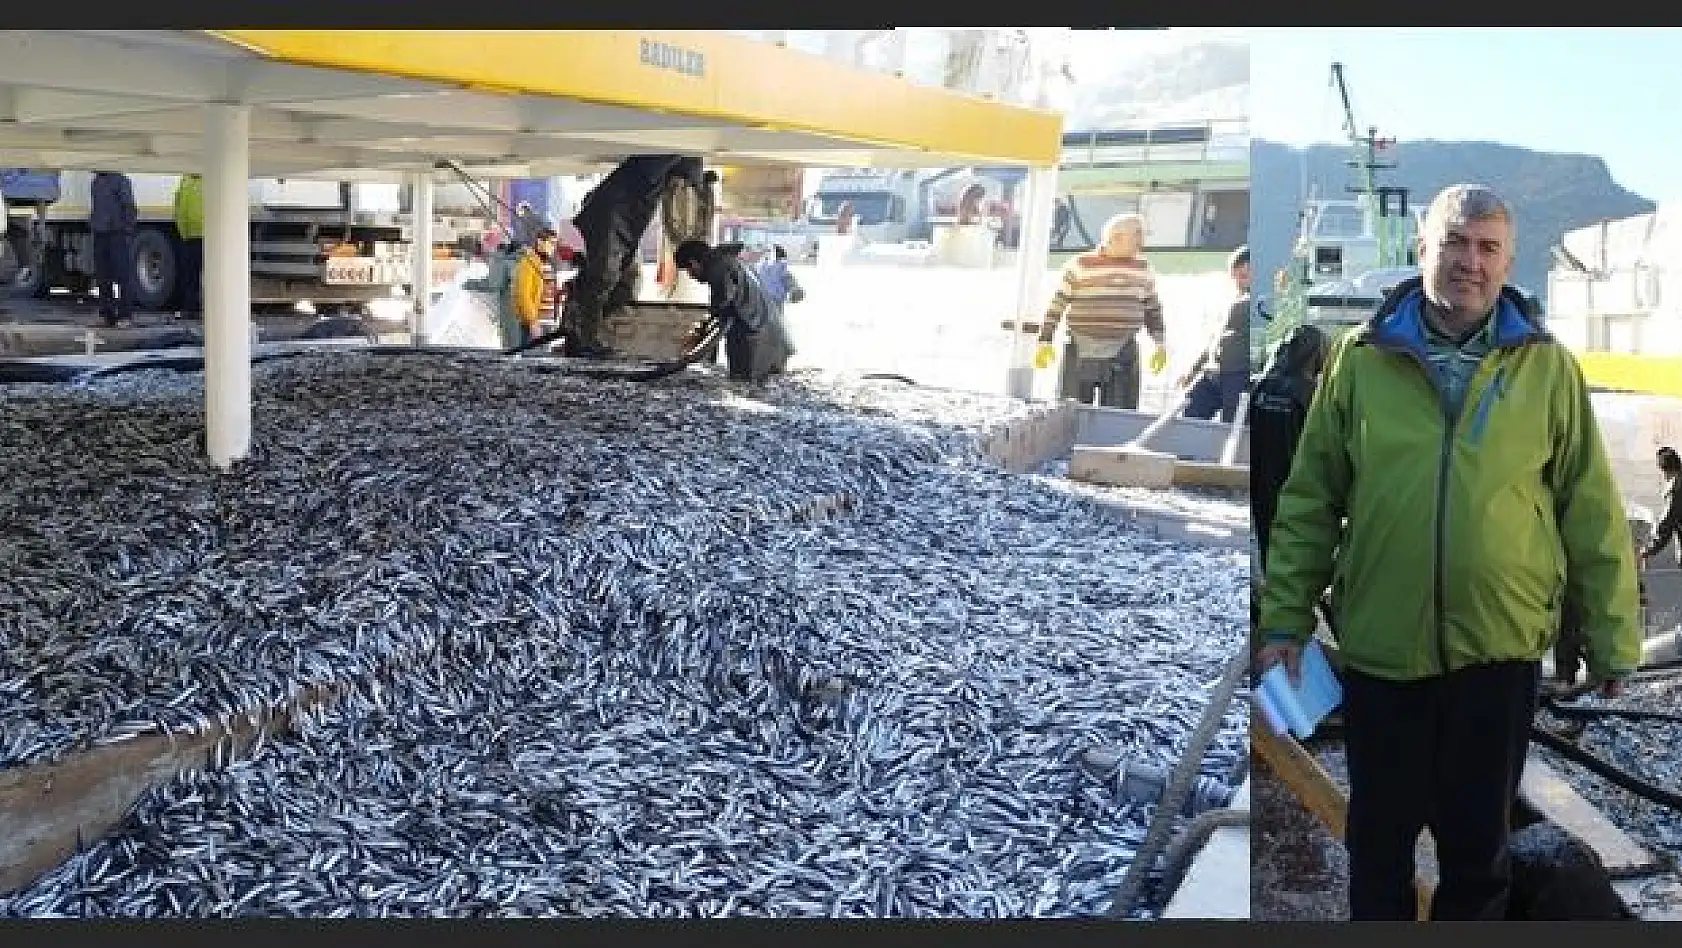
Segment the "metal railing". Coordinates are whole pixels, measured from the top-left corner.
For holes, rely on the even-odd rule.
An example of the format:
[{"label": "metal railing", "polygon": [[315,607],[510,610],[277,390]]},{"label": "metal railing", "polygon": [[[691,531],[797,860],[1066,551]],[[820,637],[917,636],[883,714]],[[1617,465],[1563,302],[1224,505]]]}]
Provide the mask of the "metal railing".
[{"label": "metal railing", "polygon": [[1062,166],[1071,167],[1176,162],[1248,162],[1250,147],[1249,121],[1246,117],[1163,122],[1064,133]]}]

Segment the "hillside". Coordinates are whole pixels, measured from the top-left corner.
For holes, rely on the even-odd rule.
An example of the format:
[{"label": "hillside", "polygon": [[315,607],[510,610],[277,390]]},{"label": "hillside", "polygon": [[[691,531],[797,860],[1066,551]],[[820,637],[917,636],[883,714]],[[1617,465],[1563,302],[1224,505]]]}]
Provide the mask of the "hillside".
[{"label": "hillside", "polygon": [[[1400,143],[1391,153],[1398,169],[1387,172],[1387,182],[1409,188],[1410,203],[1422,207],[1439,189],[1458,182],[1477,182],[1492,186],[1511,204],[1518,221],[1518,256],[1512,280],[1538,294],[1545,292],[1550,247],[1567,231],[1604,220],[1621,218],[1652,211],[1655,204],[1616,183],[1602,158],[1587,155],[1539,152],[1525,148],[1488,142],[1413,141]],[[1251,247],[1257,270],[1265,279],[1287,262],[1302,199],[1304,149],[1267,141],[1252,142]],[[1341,193],[1354,179],[1346,146],[1315,145],[1306,150],[1308,178],[1325,197]]]}]

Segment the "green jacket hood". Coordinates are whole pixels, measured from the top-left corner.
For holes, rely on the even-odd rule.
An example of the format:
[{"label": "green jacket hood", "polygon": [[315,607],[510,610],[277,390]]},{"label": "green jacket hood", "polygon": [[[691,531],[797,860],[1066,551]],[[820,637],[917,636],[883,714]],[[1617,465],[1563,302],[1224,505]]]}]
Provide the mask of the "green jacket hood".
[{"label": "green jacket hood", "polygon": [[[1423,276],[1416,276],[1403,281],[1391,289],[1361,332],[1361,336],[1382,347],[1408,351],[1420,356],[1425,355],[1426,333],[1423,307],[1425,300]],[[1503,286],[1497,298],[1494,319],[1494,343],[1497,348],[1510,348],[1535,342],[1553,341],[1554,337],[1542,324],[1542,309],[1535,299],[1510,284]]]}]

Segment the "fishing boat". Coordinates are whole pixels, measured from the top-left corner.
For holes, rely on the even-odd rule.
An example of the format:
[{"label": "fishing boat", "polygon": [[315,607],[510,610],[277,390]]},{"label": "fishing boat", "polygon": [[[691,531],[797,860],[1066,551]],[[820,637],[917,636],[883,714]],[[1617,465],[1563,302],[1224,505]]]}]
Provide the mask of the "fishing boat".
[{"label": "fishing boat", "polygon": [[1288,265],[1274,277],[1272,297],[1252,314],[1251,335],[1252,366],[1259,369],[1279,342],[1295,327],[1308,322],[1337,333],[1368,318],[1390,288],[1419,272],[1416,247],[1422,221],[1420,211],[1410,206],[1407,188],[1381,182],[1381,172],[1395,170],[1396,162],[1383,160],[1396,139],[1381,137],[1374,125],[1362,131],[1351,104],[1343,63],[1331,64],[1331,81],[1342,106],[1344,131],[1353,154],[1348,163],[1357,172],[1347,198],[1321,198],[1312,188],[1299,214],[1298,232]]}]

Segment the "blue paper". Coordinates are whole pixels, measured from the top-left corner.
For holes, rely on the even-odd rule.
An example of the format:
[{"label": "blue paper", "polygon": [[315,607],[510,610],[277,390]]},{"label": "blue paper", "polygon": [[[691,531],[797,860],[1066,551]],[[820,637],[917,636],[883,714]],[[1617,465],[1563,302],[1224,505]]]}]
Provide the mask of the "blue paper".
[{"label": "blue paper", "polygon": [[1311,640],[1302,652],[1299,684],[1293,688],[1284,664],[1277,664],[1263,674],[1255,696],[1257,705],[1268,725],[1277,735],[1288,731],[1300,739],[1308,738],[1329,713],[1340,705],[1342,696],[1341,687],[1318,641]]}]

